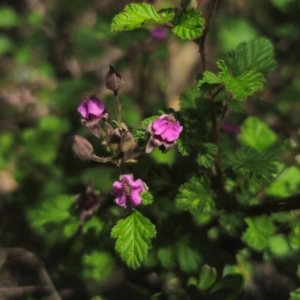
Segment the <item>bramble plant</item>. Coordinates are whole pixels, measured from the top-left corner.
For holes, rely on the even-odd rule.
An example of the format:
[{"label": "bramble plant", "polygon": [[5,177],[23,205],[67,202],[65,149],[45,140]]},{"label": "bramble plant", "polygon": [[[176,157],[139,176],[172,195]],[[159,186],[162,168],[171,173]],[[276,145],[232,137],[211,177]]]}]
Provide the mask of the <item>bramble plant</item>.
[{"label": "bramble plant", "polygon": [[[103,238],[103,249],[110,249],[113,242],[117,258],[106,257],[106,252],[93,252],[84,257],[83,264],[96,274],[93,278],[102,279],[98,271],[110,273],[117,263],[137,272],[139,268],[162,268],[170,273],[177,272],[181,274],[182,282],[174,284],[177,299],[229,300],[238,298],[252,267],[248,260],[252,250],[256,253],[276,253],[276,240],[290,249],[289,253],[293,253],[293,247],[299,249],[300,236],[298,214],[289,212],[300,208],[297,191],[299,182],[289,185],[290,177],[299,176],[299,172],[292,176],[293,169],[282,161],[283,154],[291,149],[288,143],[283,143],[266,122],[255,116],[248,116],[241,125],[230,122],[226,117],[230,111],[242,113],[249,98],[254,95],[260,95],[268,81],[268,74],[276,69],[273,43],[262,36],[239,45],[225,56],[215,62],[217,72],[208,70],[206,42],[218,1],[212,0],[207,18],[187,0],[181,0],[180,7],[165,8],[158,11],[148,3],[131,3],[112,19],[111,33],[135,30],[141,28],[150,28],[153,39],[161,42],[168,33],[184,41],[192,41],[198,45],[201,66],[193,86],[181,94],[179,111],[167,108],[143,120],[138,128],[132,128],[122,119],[122,88],[126,83],[115,66],[110,66],[105,79],[107,88],[113,94],[115,111],[110,111],[100,95],[88,95],[80,102],[77,109],[82,125],[99,141],[97,145],[78,135],[73,136],[72,150],[75,156],[86,163],[93,161],[102,164],[114,164],[119,171],[116,175],[110,193],[95,193],[92,182],[102,178],[92,178],[85,192],[75,197],[59,197],[51,203],[44,203],[38,210],[28,213],[31,224],[42,232],[51,223],[64,224],[62,231],[74,242],[79,234],[87,234],[92,230],[99,234],[106,227],[106,234]],[[155,151],[167,152],[177,151],[177,163],[172,166],[153,164],[143,158]],[[229,254],[218,252],[218,244],[223,237],[234,240],[236,244],[230,248]],[[172,293],[166,288],[154,294],[147,293],[143,299],[163,299]],[[291,228],[287,237],[277,233],[278,224],[285,224],[287,219]],[[99,144],[107,155],[99,157],[93,149],[99,149]],[[300,299],[298,290],[291,294],[291,300]],[[50,211],[55,212],[56,219],[46,217]],[[107,266],[100,264],[102,260],[107,262]],[[116,120],[111,118],[115,114]]]}]

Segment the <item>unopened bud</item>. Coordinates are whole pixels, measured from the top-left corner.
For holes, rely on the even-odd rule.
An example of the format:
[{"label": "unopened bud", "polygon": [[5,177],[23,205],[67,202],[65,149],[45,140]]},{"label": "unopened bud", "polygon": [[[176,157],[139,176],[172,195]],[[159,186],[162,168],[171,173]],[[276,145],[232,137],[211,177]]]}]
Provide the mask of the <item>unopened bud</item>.
[{"label": "unopened bud", "polygon": [[92,145],[89,141],[82,137],[77,135],[75,135],[73,139],[73,143],[72,148],[74,155],[81,160],[90,160],[91,156],[92,154],[93,156],[94,150]]},{"label": "unopened bud", "polygon": [[108,73],[106,77],[106,88],[112,91],[116,91],[123,85],[124,81],[121,76],[116,70],[113,66],[110,65],[110,68]]}]

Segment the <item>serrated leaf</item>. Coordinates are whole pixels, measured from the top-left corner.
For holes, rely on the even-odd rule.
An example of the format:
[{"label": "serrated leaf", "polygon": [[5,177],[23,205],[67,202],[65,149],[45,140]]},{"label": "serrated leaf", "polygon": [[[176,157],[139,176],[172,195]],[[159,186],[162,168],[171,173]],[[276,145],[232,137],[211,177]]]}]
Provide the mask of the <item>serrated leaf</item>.
[{"label": "serrated leaf", "polygon": [[144,119],[141,123],[140,127],[138,127],[135,131],[133,135],[134,136],[134,140],[138,143],[142,143],[146,141],[145,134],[146,136],[146,130],[149,123],[150,122],[152,122],[158,118],[160,116],[151,116],[151,117]]},{"label": "serrated leaf", "polygon": [[189,273],[198,271],[201,261],[201,257],[199,254],[199,252],[191,248],[183,241],[182,241],[177,244],[178,257],[178,261],[180,268],[183,272]]},{"label": "serrated leaf", "polygon": [[29,215],[30,222],[34,227],[38,227],[43,226],[48,223],[55,223],[59,224],[65,221],[70,218],[70,214],[69,210],[72,204],[74,206],[74,196],[59,196],[55,198],[47,200],[42,202],[41,205],[35,208],[31,208],[28,215]]},{"label": "serrated leaf", "polygon": [[217,64],[221,71],[219,75],[220,80],[225,84],[226,89],[234,95],[237,99],[242,100],[258,91],[263,89],[264,84],[266,80],[262,74],[255,71],[249,70],[251,71],[246,71],[238,76],[234,78],[229,72],[227,66],[223,60],[218,60]]},{"label": "serrated leaf", "polygon": [[146,191],[146,192],[141,193],[142,200],[142,204],[147,205],[152,203],[154,199],[153,198],[152,194],[150,192]]},{"label": "serrated leaf", "polygon": [[63,227],[63,232],[64,236],[68,237],[72,237],[78,229],[79,228],[81,223],[79,219],[80,218],[73,217],[69,219],[67,224]]},{"label": "serrated leaf", "polygon": [[203,266],[200,273],[199,280],[199,285],[198,285],[201,290],[205,290],[212,286],[215,282],[217,278],[217,272],[216,268],[211,267],[207,265],[203,265]]},{"label": "serrated leaf", "polygon": [[180,95],[179,99],[180,101],[180,110],[183,111],[187,109],[196,109],[197,107],[197,100],[199,97],[199,91],[195,88],[191,88],[186,90]]},{"label": "serrated leaf", "polygon": [[265,249],[268,245],[268,241],[269,237],[271,237],[275,230],[275,227],[271,218],[267,216],[261,216],[257,217],[244,219],[248,225],[249,226],[244,234],[243,233],[242,239],[248,246],[258,251],[261,251]]},{"label": "serrated leaf", "polygon": [[160,10],[156,13],[158,13],[160,17],[160,24],[164,24],[170,21],[174,18],[175,14],[178,9],[174,8],[165,8]]},{"label": "serrated leaf", "polygon": [[91,231],[94,231],[97,236],[102,230],[104,226],[103,222],[97,217],[95,216],[93,216],[84,223],[82,227],[82,232],[85,234]]},{"label": "serrated leaf", "polygon": [[274,58],[274,48],[272,44],[268,39],[263,38],[259,38],[248,42],[241,43],[237,48],[237,49],[229,53],[226,59],[226,62],[231,70],[234,76],[238,76],[246,72],[251,71],[262,73],[266,73],[275,69],[277,64]]},{"label": "serrated leaf", "polygon": [[209,168],[213,166],[216,154],[217,154],[218,150],[217,146],[214,144],[208,143],[204,143],[203,142],[201,151],[198,155],[197,158],[197,162],[200,166],[204,166],[205,168]]},{"label": "serrated leaf", "polygon": [[141,27],[146,23],[150,25],[160,25],[165,23],[173,17],[171,15],[161,14],[161,16],[158,14],[152,5],[144,3],[135,3],[127,5],[124,9],[124,11],[118,14],[113,18],[111,26],[111,31],[113,32],[129,30],[135,29]]},{"label": "serrated leaf", "polygon": [[204,28],[204,19],[202,18],[199,10],[194,8],[193,8],[186,10],[178,11],[174,19],[174,26],[172,30],[172,32],[182,39],[185,39],[192,40],[198,37],[200,37]]},{"label": "serrated leaf", "polygon": [[187,182],[180,186],[178,194],[176,198],[176,204],[179,209],[186,210],[190,211],[192,213],[198,213],[200,212],[205,214],[209,214],[215,210],[215,204],[211,192],[209,179],[205,176],[200,177],[193,177]]},{"label": "serrated leaf", "polygon": [[255,117],[248,117],[244,122],[241,127],[241,133],[238,138],[241,143],[247,146],[252,147],[258,151],[262,151],[266,150],[273,145],[277,138],[273,131],[268,128],[267,124]]},{"label": "serrated leaf", "polygon": [[115,248],[119,253],[122,259],[126,262],[129,267],[135,268],[139,267],[146,258],[148,250],[151,246],[150,239],[156,236],[156,232],[155,227],[149,220],[136,210],[134,210],[132,214],[126,218],[118,222],[113,228],[111,232],[111,236],[117,239]]},{"label": "serrated leaf", "polygon": [[205,71],[205,72],[199,75],[196,79],[196,86],[199,90],[204,91],[210,91],[219,86],[222,84],[222,80],[215,74],[211,72],[207,71]]},{"label": "serrated leaf", "polygon": [[236,298],[242,289],[244,284],[244,279],[242,275],[240,274],[228,274],[230,275],[226,275],[219,281],[218,281],[211,291],[212,293],[225,288],[229,288],[233,291],[230,294],[225,297],[221,298],[224,300],[232,300],[236,299]]},{"label": "serrated leaf", "polygon": [[188,156],[190,152],[190,149],[187,147],[185,147],[184,142],[182,138],[179,138],[177,141],[177,143],[178,149],[181,154],[181,155],[186,156]]},{"label": "serrated leaf", "polygon": [[272,154],[268,152],[258,152],[254,149],[249,147],[244,146],[239,148],[236,152],[235,156],[230,159],[224,158],[221,163],[221,167],[225,170],[229,168],[236,172],[241,176],[246,178],[255,180],[258,183],[264,186],[266,186],[273,182],[277,169],[274,158]]}]

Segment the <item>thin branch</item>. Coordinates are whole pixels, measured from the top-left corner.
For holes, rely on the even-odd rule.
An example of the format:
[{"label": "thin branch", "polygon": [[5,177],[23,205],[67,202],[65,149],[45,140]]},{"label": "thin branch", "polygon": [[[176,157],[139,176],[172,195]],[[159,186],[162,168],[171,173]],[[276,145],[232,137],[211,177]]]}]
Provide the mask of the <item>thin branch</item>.
[{"label": "thin branch", "polygon": [[96,162],[105,163],[110,162],[114,162],[114,159],[111,157],[100,157],[96,155],[92,155],[91,154],[90,159]]},{"label": "thin branch", "polygon": [[209,31],[212,20],[215,13],[218,2],[218,0],[212,0],[211,6],[210,6],[208,15],[206,19],[205,26],[205,27],[199,40],[198,39],[199,50],[201,58],[201,61],[203,73],[207,68],[206,58],[205,47],[205,43],[206,37]]},{"label": "thin branch", "polygon": [[119,128],[121,128],[121,116],[120,107],[118,94],[118,90],[115,90],[114,93],[115,101],[116,113],[118,125]]}]

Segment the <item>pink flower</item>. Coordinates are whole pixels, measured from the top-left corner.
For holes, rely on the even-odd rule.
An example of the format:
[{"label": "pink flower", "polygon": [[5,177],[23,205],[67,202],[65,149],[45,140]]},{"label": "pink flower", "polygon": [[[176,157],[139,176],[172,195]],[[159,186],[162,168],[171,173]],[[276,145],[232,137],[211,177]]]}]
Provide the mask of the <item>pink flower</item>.
[{"label": "pink flower", "polygon": [[180,124],[175,118],[173,114],[165,114],[154,120],[156,121],[148,123],[147,131],[150,132],[151,136],[147,144],[146,149],[146,153],[150,152],[156,148],[162,145],[165,147],[165,152],[172,148],[175,144],[183,128]]},{"label": "pink flower", "polygon": [[241,131],[240,127],[230,122],[224,122],[221,127],[221,129],[225,132],[234,136],[235,136],[239,135]]},{"label": "pink flower", "polygon": [[98,98],[94,95],[92,95],[87,97],[82,101],[77,110],[85,120],[89,120],[90,121],[96,119],[100,119],[102,116],[105,110],[105,106],[103,102]]},{"label": "pink flower", "polygon": [[133,180],[133,175],[131,174],[120,175],[120,181],[117,181],[113,183],[113,192],[118,196],[115,200],[116,204],[117,204],[122,207],[126,207],[128,205],[134,206],[138,206],[142,201],[140,194],[148,190],[147,186],[141,179]]},{"label": "pink flower", "polygon": [[166,32],[164,28],[162,27],[156,27],[152,29],[151,32],[152,37],[157,40],[163,40],[166,36]]}]

